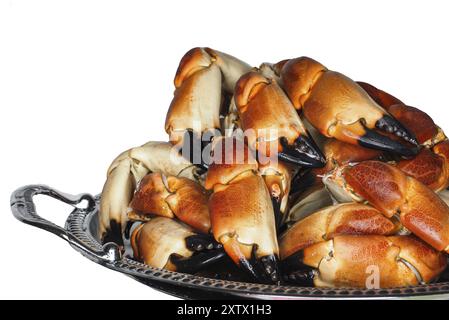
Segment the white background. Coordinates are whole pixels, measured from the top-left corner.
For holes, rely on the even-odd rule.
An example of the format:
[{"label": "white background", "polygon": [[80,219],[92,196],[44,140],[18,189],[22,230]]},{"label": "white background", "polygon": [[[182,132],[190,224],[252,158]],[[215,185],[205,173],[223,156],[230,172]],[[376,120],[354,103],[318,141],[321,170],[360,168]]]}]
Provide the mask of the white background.
[{"label": "white background", "polygon": [[[449,41],[449,6],[447,1],[250,1],[87,1],[10,1],[0,1],[0,136],[1,142],[0,209],[0,298],[112,298],[159,299],[168,297],[119,274],[101,267],[82,257],[61,240],[46,232],[25,225],[13,219],[9,207],[9,195],[16,187],[32,183],[43,183],[69,193],[87,192],[95,194],[101,191],[108,165],[119,152],[150,140],[165,140],[164,124],[165,114],[173,93],[173,79],[179,59],[193,46],[207,46],[230,53],[254,65],[302,55],[313,57],[332,69],[340,71],[354,79],[368,81],[394,94],[407,103],[424,109],[444,128],[449,131],[448,108]],[[69,208],[41,199],[39,207],[44,216],[63,224]]]}]

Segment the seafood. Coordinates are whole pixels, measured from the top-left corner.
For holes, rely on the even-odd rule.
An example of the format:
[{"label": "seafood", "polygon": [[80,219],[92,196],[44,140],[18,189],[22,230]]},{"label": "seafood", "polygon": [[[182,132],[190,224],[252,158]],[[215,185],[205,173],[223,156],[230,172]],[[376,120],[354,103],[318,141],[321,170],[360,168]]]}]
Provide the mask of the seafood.
[{"label": "seafood", "polygon": [[368,287],[373,289],[416,285],[437,281],[446,268],[449,248],[449,140],[441,129],[425,111],[407,105],[392,95],[365,82],[356,82],[308,57],[288,59],[275,63],[263,63],[256,68],[230,55],[213,49],[196,47],[187,52],[181,60],[174,80],[175,90],[166,118],[165,127],[170,142],[153,142],[125,151],[114,160],[109,168],[100,203],[99,232],[103,243],[115,242],[123,248],[130,245],[135,259],[155,268],[270,284],[288,284],[323,287]]}]

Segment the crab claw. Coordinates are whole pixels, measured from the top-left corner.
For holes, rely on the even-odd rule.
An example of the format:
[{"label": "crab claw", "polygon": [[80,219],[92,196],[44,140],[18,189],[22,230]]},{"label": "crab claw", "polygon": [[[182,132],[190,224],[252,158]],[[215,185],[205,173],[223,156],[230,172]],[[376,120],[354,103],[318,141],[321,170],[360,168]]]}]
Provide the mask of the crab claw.
[{"label": "crab claw", "polygon": [[[218,135],[220,130],[220,111],[227,95],[232,95],[236,81],[243,74],[249,71],[251,67],[243,61],[224,53],[208,48],[201,48],[197,47],[188,51],[181,60],[175,76],[174,82],[176,89],[166,117],[165,130],[170,136],[170,141],[181,148],[184,156],[192,162],[200,167],[207,169],[204,159],[197,159],[210,141],[209,136]],[[186,136],[190,138],[188,142]]]},{"label": "crab claw", "polygon": [[324,182],[335,198],[340,201],[347,201],[368,202],[388,217],[398,216],[404,227],[437,250],[449,252],[449,207],[428,187],[414,178],[408,176],[398,168],[389,164],[377,161],[366,161],[352,166],[344,166],[335,170],[324,177]]},{"label": "crab claw", "polygon": [[357,82],[370,96],[377,103],[386,110],[396,119],[415,135],[419,144],[428,147],[432,147],[441,142],[447,139],[441,128],[437,126],[431,117],[423,111],[417,108],[407,105],[392,95],[365,82]]},{"label": "crab claw", "polygon": [[[208,172],[205,185],[206,189],[213,190],[209,200],[209,207],[211,219],[212,232],[216,240],[222,244],[229,257],[257,281],[267,283],[278,283],[280,278],[277,266],[278,248],[274,210],[268,189],[263,178],[258,172],[258,165],[245,145],[241,144],[242,149],[238,148],[239,144],[234,138],[225,138],[214,142],[213,154],[222,156],[220,160],[229,160],[220,162],[218,158],[211,165]],[[241,158],[242,162],[237,162],[237,158]]]},{"label": "crab claw", "polygon": [[[353,144],[358,144],[371,148],[391,152],[408,157],[417,153],[417,142],[414,135],[380,106],[356,83],[342,74],[329,70],[315,60],[304,57],[289,60],[281,70],[281,82],[293,104],[298,110],[302,109],[307,120],[326,137],[333,137],[339,140]],[[379,132],[395,135],[412,146],[406,146]]]},{"label": "crab claw", "polygon": [[208,197],[203,187],[199,184],[187,178],[171,176],[160,173],[152,173],[145,176],[140,182],[129,205],[134,210],[128,213],[128,218],[132,219],[136,215],[138,221],[142,217],[145,222],[147,216],[156,215],[171,218],[176,218],[202,233],[208,233],[210,229],[210,217],[207,203]]},{"label": "crab claw", "polygon": [[275,80],[266,77],[261,72],[251,71],[240,78],[236,85],[235,94],[235,103],[239,112],[242,127],[248,139],[248,144],[260,154],[270,157],[277,153],[279,159],[297,165],[308,167],[323,167],[325,163],[324,156],[308,133],[295,109],[288,98]]},{"label": "crab claw", "polygon": [[131,236],[131,244],[135,258],[150,266],[175,271],[191,273],[195,272],[223,259],[226,255],[221,245],[215,241],[212,237],[196,233],[187,226],[180,223],[173,219],[162,217],[157,217],[135,228]]},{"label": "crab claw", "polygon": [[[308,247],[284,260],[282,265],[287,281],[319,287],[335,287],[386,288],[408,286],[429,283],[436,279],[447,266],[447,260],[444,254],[433,249],[418,239],[412,236],[352,235],[340,235],[331,240],[319,242]],[[371,276],[375,271],[377,275],[377,280]]]},{"label": "crab claw", "polygon": [[165,142],[149,142],[142,146],[130,149],[122,153],[113,161],[108,170],[107,175],[107,179],[104,185],[101,197],[99,215],[99,227],[98,232],[101,239],[102,243],[113,242],[123,245],[122,232],[126,229],[127,223],[127,211],[136,186],[145,175],[151,172],[163,172],[164,174],[188,178],[194,180],[198,177],[196,168],[188,161],[176,152],[172,152],[172,144]]}]

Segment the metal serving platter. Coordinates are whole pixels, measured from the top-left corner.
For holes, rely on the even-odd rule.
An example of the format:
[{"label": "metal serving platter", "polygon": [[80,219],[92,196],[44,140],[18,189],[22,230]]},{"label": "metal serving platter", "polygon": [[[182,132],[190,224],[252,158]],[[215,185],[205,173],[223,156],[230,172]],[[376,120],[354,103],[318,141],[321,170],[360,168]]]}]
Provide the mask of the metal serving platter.
[{"label": "metal serving platter", "polygon": [[[373,290],[350,288],[331,288],[327,289],[306,287],[266,285],[243,282],[214,279],[153,268],[122,255],[117,245],[110,243],[102,246],[98,240],[97,231],[98,208],[100,196],[94,197],[88,194],[83,194],[75,196],[65,194],[43,185],[31,185],[16,190],[11,197],[11,206],[13,214],[18,220],[53,233],[66,241],[76,250],[90,260],[102,266],[127,275],[134,279],[155,289],[177,297],[188,299],[267,299],[271,300],[284,299],[292,300],[311,299],[449,299],[449,278],[446,274],[440,282],[412,287]],[[74,210],[68,217],[64,228],[60,227],[38,215],[33,201],[33,196],[41,194],[49,196],[74,206]],[[86,201],[88,206],[80,207]]]}]

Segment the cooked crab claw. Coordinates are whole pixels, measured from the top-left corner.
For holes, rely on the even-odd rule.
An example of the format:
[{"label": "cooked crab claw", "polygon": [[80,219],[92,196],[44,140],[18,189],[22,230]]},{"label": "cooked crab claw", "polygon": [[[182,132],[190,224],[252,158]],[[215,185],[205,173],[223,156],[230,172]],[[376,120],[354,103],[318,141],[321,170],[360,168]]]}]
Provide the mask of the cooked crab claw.
[{"label": "cooked crab claw", "polygon": [[[212,231],[216,240],[222,244],[229,257],[257,281],[268,283],[276,283],[280,280],[277,265],[278,247],[274,211],[269,191],[264,180],[258,171],[258,165],[246,145],[237,143],[236,138],[224,138],[214,142],[213,152],[214,156],[221,154],[221,158],[215,159],[208,171],[205,186],[207,190],[214,190],[209,200],[209,207],[211,218]],[[239,157],[242,161],[236,161]]]},{"label": "cooked crab claw", "polygon": [[300,136],[294,141],[293,145],[289,145],[287,140],[281,137],[280,142],[283,150],[279,154],[279,159],[284,161],[298,165],[302,167],[309,168],[321,168],[325,166],[326,160],[323,154],[314,141],[310,137],[306,136]]},{"label": "cooked crab claw", "polygon": [[128,208],[133,196],[136,187],[143,177],[151,172],[161,172],[165,174],[197,180],[199,174],[197,169],[189,162],[176,152],[172,152],[173,146],[167,142],[149,142],[142,146],[130,149],[122,153],[113,161],[108,170],[107,175],[107,179],[104,185],[101,197],[99,215],[99,224],[98,232],[102,243],[113,242],[122,245],[122,233],[126,228],[128,220],[127,217]]},{"label": "cooked crab claw", "polygon": [[[281,269],[286,282],[302,285],[325,287],[388,287],[414,285],[421,283],[427,283],[438,277],[447,265],[445,254],[437,251],[413,236],[398,236],[402,227],[398,220],[385,217],[379,210],[365,204],[349,203],[328,207],[318,211],[297,222],[281,236],[280,243]],[[378,284],[369,275],[377,276]]]},{"label": "cooked crab claw", "polygon": [[[415,136],[370,97],[357,83],[340,73],[329,70],[318,62],[305,56],[287,61],[280,73],[280,81],[295,108],[303,111],[304,115],[311,124],[326,137],[332,137],[351,144],[360,144],[367,147],[396,153],[407,157],[417,153],[417,142]],[[381,132],[395,135],[406,143],[410,142],[411,146],[405,146],[391,138],[380,133]]]},{"label": "cooked crab claw", "polygon": [[323,167],[325,163],[324,157],[319,149],[307,131],[297,112],[284,92],[277,82],[258,71],[251,71],[240,78],[236,84],[235,95],[235,103],[239,112],[242,128],[245,132],[250,147],[265,157],[270,157],[277,153],[278,158],[289,163],[306,167]]},{"label": "cooked crab claw", "polygon": [[187,226],[176,221],[176,220],[164,217],[157,217],[135,228],[131,236],[131,244],[135,258],[150,266],[175,271],[191,273],[195,272],[224,258],[226,254],[220,244],[214,241],[212,237],[195,233],[194,231]]},{"label": "cooked crab claw", "polygon": [[170,218],[176,218],[192,227],[196,231],[207,234],[210,230],[210,218],[208,206],[208,197],[204,188],[198,183],[187,178],[167,175],[160,173],[150,173],[141,179],[132,199],[129,206],[133,210],[128,213],[128,219],[133,220],[147,221],[152,215],[163,216]]},{"label": "cooked crab claw", "polygon": [[357,82],[372,98],[409,129],[417,138],[419,144],[423,146],[417,156],[410,159],[402,159],[397,162],[397,166],[408,175],[417,179],[435,191],[440,191],[449,186],[449,141],[441,128],[436,125],[432,118],[423,111],[417,108],[406,105],[394,96],[367,83],[361,82]]},{"label": "cooked crab claw", "polygon": [[440,199],[436,193],[423,183],[405,173],[395,166],[380,161],[366,161],[353,165],[348,165],[340,167],[326,175],[323,180],[329,190],[333,195],[335,199],[341,202],[368,202],[389,218],[397,216],[406,229],[439,251],[449,252],[449,207]]},{"label": "cooked crab claw", "polygon": [[[194,147],[182,153],[194,164],[204,168],[204,161],[196,161],[195,158],[200,156],[202,151],[209,141],[208,136],[218,134],[221,128],[220,121],[220,112],[228,96],[232,96],[235,84],[239,77],[251,69],[248,64],[230,55],[208,48],[201,48],[197,47],[188,51],[181,60],[177,70],[174,82],[176,89],[166,117],[165,130],[170,136],[170,141],[183,149],[195,142]],[[191,136],[190,143],[184,141],[186,134]],[[195,151],[198,146],[202,146],[200,152]]]},{"label": "cooked crab claw", "polygon": [[313,285],[319,287],[354,287],[375,289],[417,285],[431,282],[437,278],[447,266],[447,260],[443,253],[438,252],[413,236],[341,235],[327,241],[318,242],[291,256],[283,261],[282,267],[286,275],[286,280],[302,285]]}]

